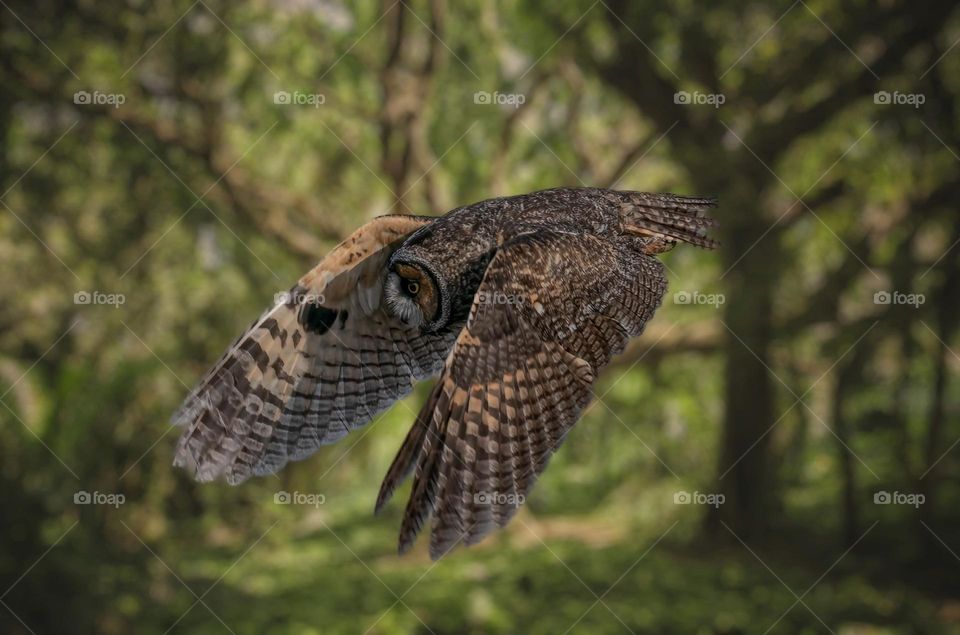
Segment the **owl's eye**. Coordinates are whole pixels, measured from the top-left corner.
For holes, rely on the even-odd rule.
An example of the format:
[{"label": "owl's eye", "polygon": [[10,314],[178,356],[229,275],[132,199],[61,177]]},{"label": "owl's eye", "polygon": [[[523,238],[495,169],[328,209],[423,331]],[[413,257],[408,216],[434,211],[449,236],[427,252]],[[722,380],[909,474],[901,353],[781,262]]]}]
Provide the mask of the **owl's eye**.
[{"label": "owl's eye", "polygon": [[417,281],[409,280],[406,283],[406,290],[411,296],[415,296],[419,293],[420,287],[419,283]]}]

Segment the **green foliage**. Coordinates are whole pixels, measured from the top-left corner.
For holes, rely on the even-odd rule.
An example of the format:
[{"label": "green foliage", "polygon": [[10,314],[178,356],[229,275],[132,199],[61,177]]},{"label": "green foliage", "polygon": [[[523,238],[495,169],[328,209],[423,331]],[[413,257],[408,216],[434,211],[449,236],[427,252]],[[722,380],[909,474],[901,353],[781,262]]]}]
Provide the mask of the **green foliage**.
[{"label": "green foliage", "polygon": [[[919,11],[907,3],[537,3],[141,2],[60,4],[44,1],[0,10],[0,342],[0,540],[2,632],[393,633],[763,633],[956,633],[960,541],[957,362],[958,285],[957,156],[959,146],[957,16],[948,6]],[[435,214],[491,196],[578,184],[719,195],[724,249],[712,253],[680,248],[665,257],[672,287],[649,330],[598,380],[595,399],[509,529],[432,565],[422,543],[408,557],[394,555],[406,487],[381,517],[371,516],[379,482],[428,391],[426,385],[361,431],[268,479],[199,486],[170,465],[176,433],[166,422],[185,394],[240,330],[352,228],[393,209]],[[877,104],[878,90],[925,94],[923,108]],[[673,90],[724,94],[722,107],[676,104]],[[923,506],[873,504],[880,491],[925,495]],[[727,495],[721,508],[674,503],[682,492]],[[917,306],[875,303],[877,291],[924,295]],[[78,491],[125,497],[119,506],[74,504]],[[275,504],[281,490],[324,497],[317,506]],[[481,104],[479,92],[524,97],[522,106]],[[75,102],[77,91],[123,96],[123,104]],[[276,103],[277,92],[324,98],[321,105]],[[118,305],[76,302],[83,292],[123,298]],[[682,302],[675,292],[724,298],[712,304]]]}]

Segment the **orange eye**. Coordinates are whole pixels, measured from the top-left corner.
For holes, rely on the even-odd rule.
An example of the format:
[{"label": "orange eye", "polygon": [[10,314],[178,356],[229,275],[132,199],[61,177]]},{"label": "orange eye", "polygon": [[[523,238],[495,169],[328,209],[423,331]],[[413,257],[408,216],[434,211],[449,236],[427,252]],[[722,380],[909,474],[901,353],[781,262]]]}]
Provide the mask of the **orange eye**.
[{"label": "orange eye", "polygon": [[408,280],[406,284],[406,291],[411,295],[418,295],[420,288],[418,281]]}]

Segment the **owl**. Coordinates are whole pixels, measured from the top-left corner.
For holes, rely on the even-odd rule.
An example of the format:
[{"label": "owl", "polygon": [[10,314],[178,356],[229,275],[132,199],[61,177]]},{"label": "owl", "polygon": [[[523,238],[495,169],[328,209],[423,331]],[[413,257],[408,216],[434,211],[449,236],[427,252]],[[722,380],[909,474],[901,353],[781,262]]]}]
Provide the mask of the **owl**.
[{"label": "owl", "polygon": [[416,381],[440,375],[384,477],[374,510],[381,511],[399,484],[412,474],[413,483],[400,528],[399,553],[408,551],[424,524],[432,518],[429,555],[435,560],[460,543],[473,544],[511,519],[590,400],[597,374],[648,323],[667,290],[664,268],[656,256],[683,242],[710,249],[718,244],[706,234],[717,223],[704,215],[716,199],[591,188],[557,188],[516,196],[491,199],[452,210],[441,217],[390,215],[372,219],[335,248],[243,333],[189,395],[172,420],[183,428],[173,461],[203,482],[220,478],[237,485],[252,476],[270,474],[346,436],[411,391]]}]

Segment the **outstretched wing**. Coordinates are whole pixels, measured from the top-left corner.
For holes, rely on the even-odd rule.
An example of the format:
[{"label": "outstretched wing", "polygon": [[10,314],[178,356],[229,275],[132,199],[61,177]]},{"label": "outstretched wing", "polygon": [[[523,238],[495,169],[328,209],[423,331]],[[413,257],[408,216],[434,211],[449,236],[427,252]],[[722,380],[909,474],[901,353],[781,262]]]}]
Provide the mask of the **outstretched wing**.
[{"label": "outstretched wing", "polygon": [[387,259],[407,235],[433,219],[408,216],[381,216],[361,227],[308,272],[282,301],[262,315],[228,350],[174,415],[173,422],[185,427],[177,447],[174,464],[192,470],[198,480],[212,480],[222,476],[233,485],[251,476],[275,472],[289,461],[303,459],[321,446],[338,440],[411,391],[413,381],[438,373],[454,339],[454,331],[423,335],[385,312],[380,303]]},{"label": "outstretched wing", "polygon": [[415,480],[400,532],[400,552],[409,549],[427,517],[434,517],[429,553],[436,560],[461,540],[472,545],[495,527],[504,527],[528,494],[534,482],[590,400],[594,377],[613,355],[622,350],[629,338],[640,334],[667,289],[661,262],[643,253],[641,241],[628,236],[614,243],[591,236],[539,230],[507,241],[496,253],[476,294],[468,322],[458,337],[440,378],[387,475],[376,506],[379,510],[399,483],[415,468]]}]

